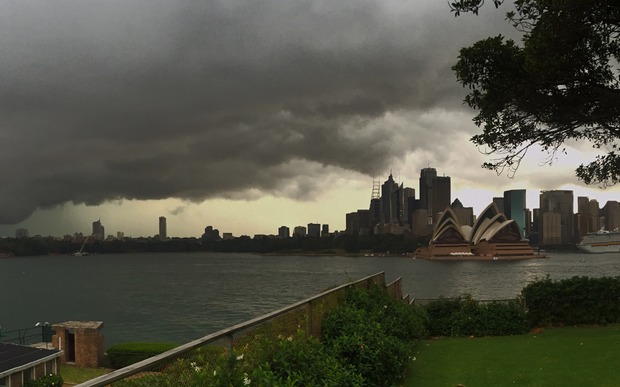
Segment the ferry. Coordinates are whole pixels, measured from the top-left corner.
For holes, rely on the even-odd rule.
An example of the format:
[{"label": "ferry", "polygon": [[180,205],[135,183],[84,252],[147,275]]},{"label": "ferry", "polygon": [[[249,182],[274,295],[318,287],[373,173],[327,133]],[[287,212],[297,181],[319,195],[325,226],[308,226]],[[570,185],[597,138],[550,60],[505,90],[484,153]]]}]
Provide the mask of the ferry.
[{"label": "ferry", "polygon": [[588,253],[615,253],[620,252],[620,231],[616,230],[612,231],[604,230],[600,230],[596,232],[587,233],[581,242],[576,246],[582,251]]}]

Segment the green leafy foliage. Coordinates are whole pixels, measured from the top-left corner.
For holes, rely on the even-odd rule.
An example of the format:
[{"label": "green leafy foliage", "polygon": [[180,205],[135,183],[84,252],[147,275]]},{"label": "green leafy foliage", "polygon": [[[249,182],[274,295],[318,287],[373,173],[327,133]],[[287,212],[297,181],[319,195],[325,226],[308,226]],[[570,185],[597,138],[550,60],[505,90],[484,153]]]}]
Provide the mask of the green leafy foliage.
[{"label": "green leafy foliage", "polygon": [[[620,71],[617,64],[620,59],[620,3],[614,0],[573,0],[557,1],[535,0],[514,0],[515,11],[507,12],[507,20],[523,34],[520,44],[501,36],[489,37],[461,50],[458,61],[453,68],[460,83],[470,90],[464,101],[478,112],[473,121],[483,128],[483,132],[471,138],[485,153],[497,157],[482,166],[500,172],[507,168],[511,174],[515,173],[524,155],[535,144],[549,152],[547,162],[551,163],[555,152],[564,151],[563,146],[568,141],[587,141],[602,154],[588,165],[580,165],[576,171],[578,177],[588,184],[614,185],[620,181]],[[477,12],[483,1],[477,0],[460,0],[450,4],[454,12]]]},{"label": "green leafy foliage", "polygon": [[56,375],[50,374],[34,380],[29,380],[24,383],[24,387],[63,387],[63,379],[60,375]]},{"label": "green leafy foliage", "polygon": [[433,336],[493,336],[519,334],[527,332],[529,328],[525,314],[517,301],[496,301],[481,303],[476,301],[468,294],[455,299],[441,299],[428,304],[426,308],[430,321],[429,326],[429,334]]},{"label": "green leafy foliage", "polygon": [[383,290],[376,287],[368,290],[356,289],[349,289],[343,303],[329,314],[323,322],[323,335],[325,344],[343,362],[355,368],[364,378],[366,385],[373,386],[390,386],[398,382],[403,376],[411,355],[411,340],[425,336],[427,319],[424,309],[395,301]]},{"label": "green leafy foliage", "polygon": [[552,280],[548,277],[529,284],[521,292],[526,304],[528,321],[532,326],[559,325],[606,324],[620,322],[620,277],[609,277],[593,278],[576,276],[568,279]]},{"label": "green leafy foliage", "polygon": [[176,347],[176,344],[164,343],[156,343],[128,342],[114,345],[107,349],[108,360],[111,368],[119,369],[138,362],[167,351]]}]

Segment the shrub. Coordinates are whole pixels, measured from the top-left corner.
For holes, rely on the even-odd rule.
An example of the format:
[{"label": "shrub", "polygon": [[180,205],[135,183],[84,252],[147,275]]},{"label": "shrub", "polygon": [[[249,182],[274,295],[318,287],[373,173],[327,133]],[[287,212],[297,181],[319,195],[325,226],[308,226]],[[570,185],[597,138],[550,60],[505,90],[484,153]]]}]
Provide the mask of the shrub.
[{"label": "shrub", "polygon": [[146,359],[153,356],[160,354],[176,347],[176,344],[164,343],[153,343],[132,342],[128,343],[117,344],[110,347],[107,351],[108,360],[111,368],[119,369]]},{"label": "shrub", "polygon": [[494,301],[486,303],[480,303],[476,301],[468,294],[452,300],[441,299],[428,304],[426,308],[430,320],[429,329],[430,334],[434,336],[485,336],[519,334],[528,332],[528,325],[525,315],[517,301]]},{"label": "shrub", "polygon": [[343,363],[353,367],[364,377],[365,385],[374,386],[390,386],[396,384],[404,375],[411,353],[410,340],[426,335],[425,324],[427,320],[425,312],[418,307],[397,302],[384,291],[378,288],[371,288],[370,290],[348,289],[344,302],[330,313],[322,323],[324,342],[331,352]]},{"label": "shrub", "polygon": [[593,278],[576,276],[571,278],[554,281],[547,276],[545,279],[539,280],[528,285],[522,290],[522,296],[526,302],[528,322],[533,326],[552,325],[608,324],[620,322],[620,277],[609,277]]},{"label": "shrub", "polygon": [[461,297],[454,299],[441,298],[426,305],[425,308],[429,320],[428,329],[429,336],[448,336],[452,335],[453,317],[461,308]]},{"label": "shrub", "polygon": [[62,387],[64,381],[61,375],[55,375],[51,374],[42,377],[35,380],[29,380],[24,383],[24,387]]}]

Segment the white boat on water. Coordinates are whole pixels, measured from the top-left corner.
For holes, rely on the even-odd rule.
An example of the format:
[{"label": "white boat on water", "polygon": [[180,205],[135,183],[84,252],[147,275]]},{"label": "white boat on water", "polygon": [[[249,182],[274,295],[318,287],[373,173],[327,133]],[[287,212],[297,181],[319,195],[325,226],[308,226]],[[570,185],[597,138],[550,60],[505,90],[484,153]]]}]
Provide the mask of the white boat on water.
[{"label": "white boat on water", "polygon": [[600,231],[588,233],[577,246],[582,251],[589,253],[615,253],[620,252],[620,231],[616,230],[612,231],[604,230],[598,230]]}]

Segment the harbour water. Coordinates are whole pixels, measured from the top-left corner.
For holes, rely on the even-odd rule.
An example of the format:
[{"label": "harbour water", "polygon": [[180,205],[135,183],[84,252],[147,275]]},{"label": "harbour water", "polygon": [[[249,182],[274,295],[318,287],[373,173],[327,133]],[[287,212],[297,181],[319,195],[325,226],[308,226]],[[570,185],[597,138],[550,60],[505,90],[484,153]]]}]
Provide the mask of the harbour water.
[{"label": "harbour water", "polygon": [[149,341],[186,342],[312,296],[325,289],[383,271],[388,282],[402,276],[404,292],[419,300],[470,294],[479,299],[507,299],[517,297],[524,286],[538,278],[549,276],[554,279],[576,276],[620,276],[620,254],[551,253],[550,258],[519,261],[474,261],[440,262],[398,257],[284,256],[262,256],[250,254],[186,253],[143,254],[94,255],[81,257],[67,256],[15,257],[0,259],[0,325],[4,331],[34,326],[36,322],[60,322],[72,320],[90,320],[103,321],[106,346],[123,341]]}]

